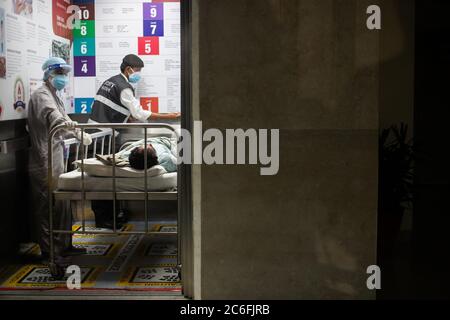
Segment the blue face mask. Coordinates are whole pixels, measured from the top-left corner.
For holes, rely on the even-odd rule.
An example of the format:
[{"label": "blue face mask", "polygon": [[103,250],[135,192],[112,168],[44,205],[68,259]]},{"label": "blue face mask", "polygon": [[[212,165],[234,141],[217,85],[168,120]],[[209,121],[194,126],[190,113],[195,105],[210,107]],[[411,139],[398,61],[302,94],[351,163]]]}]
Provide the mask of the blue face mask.
[{"label": "blue face mask", "polygon": [[129,82],[132,83],[136,84],[137,83],[141,80],[141,76],[140,72],[135,72],[129,76]]},{"label": "blue face mask", "polygon": [[65,75],[56,75],[52,80],[52,84],[55,89],[58,90],[58,91],[63,89],[68,85],[69,81],[69,77]]}]

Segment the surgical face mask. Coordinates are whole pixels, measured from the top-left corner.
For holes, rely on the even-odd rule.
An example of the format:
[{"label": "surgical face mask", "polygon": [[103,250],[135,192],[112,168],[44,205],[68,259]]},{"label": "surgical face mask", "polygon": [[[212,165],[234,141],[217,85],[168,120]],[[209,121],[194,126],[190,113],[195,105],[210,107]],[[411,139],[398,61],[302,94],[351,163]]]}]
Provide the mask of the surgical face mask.
[{"label": "surgical face mask", "polygon": [[139,72],[135,72],[129,76],[129,82],[134,84],[138,83],[141,79],[141,73]]},{"label": "surgical face mask", "polygon": [[68,84],[69,82],[69,77],[65,75],[55,75],[51,81],[51,82],[54,88],[59,91],[60,90],[64,89]]}]

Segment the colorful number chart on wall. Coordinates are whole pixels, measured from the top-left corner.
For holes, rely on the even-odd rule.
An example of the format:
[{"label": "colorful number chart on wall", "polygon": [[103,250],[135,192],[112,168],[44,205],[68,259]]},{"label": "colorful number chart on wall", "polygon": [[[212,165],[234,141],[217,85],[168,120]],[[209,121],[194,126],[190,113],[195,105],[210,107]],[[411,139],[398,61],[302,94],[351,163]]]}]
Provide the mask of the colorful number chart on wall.
[{"label": "colorful number chart on wall", "polygon": [[139,55],[144,56],[153,68],[153,74],[151,70],[144,71],[148,74],[147,87],[142,87],[138,90],[143,108],[156,112],[175,112],[180,110],[180,89],[181,85],[180,80],[180,8],[179,1],[174,0],[170,1],[155,0],[150,3],[144,2],[142,6],[143,13],[142,14],[143,22],[142,35],[138,39],[138,51]]},{"label": "colorful number chart on wall", "polygon": [[[85,81],[89,78],[92,78],[96,76],[96,57],[95,34],[95,5],[94,0],[73,0],[73,4],[79,6],[78,16],[80,23],[78,27],[73,29],[73,52],[74,97],[74,107],[75,113],[90,113],[92,103],[94,99],[92,93],[88,90],[83,90],[84,86],[89,85],[90,81]],[[86,94],[78,95],[84,91],[88,91]]]},{"label": "colorful number chart on wall", "polygon": [[142,79],[136,88],[136,98],[140,101],[143,108],[156,112],[176,112],[180,110],[181,80],[180,0],[74,0],[73,4],[78,5],[80,9],[81,27],[73,32],[74,39],[73,48],[75,113],[90,113],[91,105],[98,89],[105,80],[120,73],[120,67],[123,57],[130,53],[138,55],[144,62],[145,66],[142,70]]},{"label": "colorful number chart on wall", "polygon": [[74,4],[80,6],[80,11],[78,11],[80,20],[80,27],[73,30],[73,37],[74,41],[73,46],[74,70],[74,77],[94,77],[96,73],[95,41],[95,13],[94,0],[89,1],[85,0],[74,0]]}]

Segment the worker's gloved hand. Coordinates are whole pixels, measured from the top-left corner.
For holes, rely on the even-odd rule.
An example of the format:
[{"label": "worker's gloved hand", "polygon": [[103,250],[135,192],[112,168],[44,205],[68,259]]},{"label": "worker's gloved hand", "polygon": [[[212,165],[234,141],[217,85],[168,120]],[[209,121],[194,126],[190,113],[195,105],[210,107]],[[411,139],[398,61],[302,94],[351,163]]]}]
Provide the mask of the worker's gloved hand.
[{"label": "worker's gloved hand", "polygon": [[181,117],[181,113],[179,112],[175,112],[177,113],[170,113],[170,115],[173,119],[177,119]]},{"label": "worker's gloved hand", "polygon": [[74,121],[67,121],[64,123],[68,128],[69,129],[73,129],[71,130],[75,129],[75,128],[78,124],[78,122]]},{"label": "worker's gloved hand", "polygon": [[87,146],[91,144],[92,144],[92,139],[91,135],[85,132],[84,131],[83,138],[81,132],[82,131],[77,131],[76,134],[77,139],[81,141],[82,141],[83,145]]}]

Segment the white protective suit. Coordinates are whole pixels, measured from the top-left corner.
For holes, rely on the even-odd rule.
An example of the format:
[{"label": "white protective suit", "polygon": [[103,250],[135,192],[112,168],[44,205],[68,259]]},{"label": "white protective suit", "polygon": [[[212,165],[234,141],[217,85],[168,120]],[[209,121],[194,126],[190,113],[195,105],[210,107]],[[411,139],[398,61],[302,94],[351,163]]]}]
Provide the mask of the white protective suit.
[{"label": "white protective suit", "polygon": [[[50,85],[45,83],[33,93],[30,99],[28,109],[28,129],[30,134],[31,148],[29,163],[30,182],[32,201],[30,206],[34,222],[34,234],[38,242],[43,253],[49,253],[50,247],[49,228],[48,195],[48,140],[49,132],[56,126],[72,120],[67,115],[64,108],[64,104],[57,95],[55,89]],[[64,161],[63,138],[75,137],[73,132],[62,130],[55,135],[53,146],[53,186],[56,187],[58,176],[64,172]],[[70,205],[69,201],[54,201],[53,220],[54,229],[63,230],[71,230],[72,224]],[[55,234],[54,239],[55,253],[59,254],[71,245],[71,235],[67,234]]]}]

